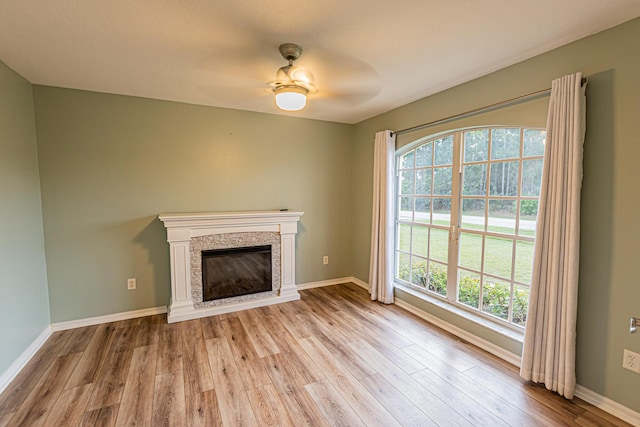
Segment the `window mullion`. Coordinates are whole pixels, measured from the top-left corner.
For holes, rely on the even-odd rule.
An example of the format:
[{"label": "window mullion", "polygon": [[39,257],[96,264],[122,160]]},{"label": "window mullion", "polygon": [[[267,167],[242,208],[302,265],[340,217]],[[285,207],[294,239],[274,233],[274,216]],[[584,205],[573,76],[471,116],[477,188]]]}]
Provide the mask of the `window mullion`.
[{"label": "window mullion", "polygon": [[457,272],[460,219],[461,185],[462,132],[456,132],[454,135],[452,176],[451,207],[449,235],[447,278],[447,299],[453,302],[457,301]]}]

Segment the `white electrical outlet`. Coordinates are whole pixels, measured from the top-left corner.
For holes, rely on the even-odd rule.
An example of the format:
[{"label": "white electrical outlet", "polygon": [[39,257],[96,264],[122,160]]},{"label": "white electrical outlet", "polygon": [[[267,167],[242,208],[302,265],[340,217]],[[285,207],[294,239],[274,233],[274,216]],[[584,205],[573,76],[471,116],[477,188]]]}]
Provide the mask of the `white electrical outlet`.
[{"label": "white electrical outlet", "polygon": [[129,278],[127,281],[127,286],[128,290],[135,290],[136,288],[136,279],[134,278]]},{"label": "white electrical outlet", "polygon": [[640,374],[640,354],[624,349],[623,362],[623,368],[627,369]]},{"label": "white electrical outlet", "polygon": [[323,259],[323,264],[325,265],[329,264],[329,258],[328,256],[324,256]]}]

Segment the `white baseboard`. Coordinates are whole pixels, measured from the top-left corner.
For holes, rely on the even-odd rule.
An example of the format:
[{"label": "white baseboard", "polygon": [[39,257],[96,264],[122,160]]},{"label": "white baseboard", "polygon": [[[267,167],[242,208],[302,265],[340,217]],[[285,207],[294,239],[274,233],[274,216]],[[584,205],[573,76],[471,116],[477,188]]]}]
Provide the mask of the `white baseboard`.
[{"label": "white baseboard", "polygon": [[328,280],[313,282],[302,283],[297,285],[298,290],[302,290],[335,285],[349,283],[353,281],[353,277],[345,277],[341,278],[333,279]]},{"label": "white baseboard", "polygon": [[575,396],[612,415],[634,426],[640,426],[640,413],[620,404],[578,384],[576,385]]},{"label": "white baseboard", "polygon": [[370,292],[370,289],[369,284],[355,277],[349,277],[350,281],[355,284]]},{"label": "white baseboard", "polygon": [[117,313],[106,315],[88,318],[62,322],[54,323],[50,326],[53,331],[58,331],[77,328],[118,321],[153,315],[162,314],[167,312],[167,306],[162,306],[160,307],[150,308],[125,312]]},{"label": "white baseboard", "polygon": [[48,325],[23,352],[0,376],[0,393],[2,393],[5,389],[15,378],[52,334],[52,329],[50,325]]}]

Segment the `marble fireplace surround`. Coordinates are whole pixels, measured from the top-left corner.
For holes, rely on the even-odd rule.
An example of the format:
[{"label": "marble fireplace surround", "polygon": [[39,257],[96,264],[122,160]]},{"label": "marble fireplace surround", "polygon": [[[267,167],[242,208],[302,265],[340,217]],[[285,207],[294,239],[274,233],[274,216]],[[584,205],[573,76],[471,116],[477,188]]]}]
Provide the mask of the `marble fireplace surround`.
[{"label": "marble fireplace surround", "polygon": [[[274,211],[247,211],[241,212],[168,213],[158,215],[167,230],[167,240],[170,246],[171,298],[167,313],[168,322],[171,323],[295,300],[300,298],[295,282],[295,235],[297,231],[297,224],[304,212]],[[272,276],[274,283],[270,292],[223,299],[210,302],[202,302],[201,287],[200,254],[201,250],[260,245],[264,243],[272,244],[272,268],[277,269]]]}]

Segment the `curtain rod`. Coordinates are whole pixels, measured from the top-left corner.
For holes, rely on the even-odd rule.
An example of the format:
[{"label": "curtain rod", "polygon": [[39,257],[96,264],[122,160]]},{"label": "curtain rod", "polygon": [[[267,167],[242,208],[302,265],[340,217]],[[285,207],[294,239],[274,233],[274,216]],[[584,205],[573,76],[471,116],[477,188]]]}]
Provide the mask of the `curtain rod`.
[{"label": "curtain rod", "polygon": [[[419,130],[441,124],[482,113],[509,106],[520,103],[529,101],[550,95],[551,88],[547,88],[539,91],[520,96],[468,111],[441,119],[393,132],[391,132],[391,135],[399,135]],[[581,84],[583,85],[587,82],[587,78],[582,78]]]}]

